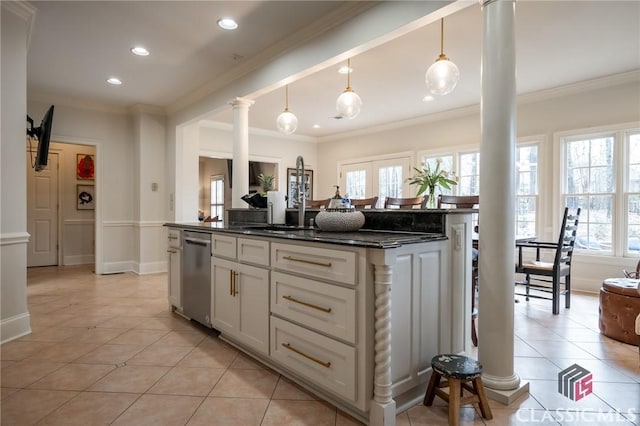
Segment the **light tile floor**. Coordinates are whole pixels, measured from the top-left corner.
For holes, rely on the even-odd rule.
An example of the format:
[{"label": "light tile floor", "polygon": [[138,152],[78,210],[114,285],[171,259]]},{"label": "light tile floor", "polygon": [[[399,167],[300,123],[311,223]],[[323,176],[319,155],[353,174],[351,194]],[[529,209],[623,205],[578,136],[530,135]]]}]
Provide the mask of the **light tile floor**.
[{"label": "light tile floor", "polygon": [[[97,424],[132,425],[353,425],[359,423],[330,405],[319,400],[271,370],[263,367],[216,338],[213,332],[189,322],[168,311],[166,274],[139,276],[132,273],[96,276],[86,267],[28,269],[28,301],[33,333],[1,346],[1,383],[0,408],[2,425],[90,425]],[[515,305],[515,371],[530,384],[530,394],[508,407],[491,401],[494,420],[482,420],[477,407],[464,406],[461,413],[461,424],[505,425],[509,424],[570,425],[601,424],[640,425],[640,359],[637,347],[620,343],[600,335],[598,331],[598,297],[593,295],[574,294],[572,308],[553,317],[548,301],[521,302]],[[557,373],[575,362],[593,373],[593,393],[575,403],[557,392]],[[437,398],[433,407],[416,406],[397,416],[397,425],[447,425],[447,405]]]}]

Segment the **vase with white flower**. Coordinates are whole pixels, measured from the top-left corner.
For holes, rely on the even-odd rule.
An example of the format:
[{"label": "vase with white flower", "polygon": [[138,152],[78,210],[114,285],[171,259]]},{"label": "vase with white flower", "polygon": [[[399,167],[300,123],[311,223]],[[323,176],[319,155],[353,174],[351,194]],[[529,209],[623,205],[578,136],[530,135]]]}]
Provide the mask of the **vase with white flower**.
[{"label": "vase with white flower", "polygon": [[442,159],[438,158],[433,169],[429,162],[423,163],[422,169],[414,168],[417,174],[407,180],[413,185],[418,185],[418,189],[416,195],[419,196],[424,194],[427,199],[426,206],[429,208],[436,208],[436,202],[435,198],[437,189],[442,193],[442,189],[451,190],[452,186],[457,185],[457,178],[453,172],[441,169]]}]

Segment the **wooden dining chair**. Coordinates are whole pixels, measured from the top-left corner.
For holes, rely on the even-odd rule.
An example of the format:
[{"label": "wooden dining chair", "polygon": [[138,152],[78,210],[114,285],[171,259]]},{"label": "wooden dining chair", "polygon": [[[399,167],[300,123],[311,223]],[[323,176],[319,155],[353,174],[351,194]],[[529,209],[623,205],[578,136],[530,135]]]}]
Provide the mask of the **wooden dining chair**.
[{"label": "wooden dining chair", "polygon": [[[472,308],[471,331],[472,342],[474,346],[478,345],[477,329],[476,324],[478,313],[476,302],[478,291],[478,252],[477,247],[474,246],[472,256],[472,276],[471,289],[472,295],[471,302]],[[438,194],[437,208],[443,208],[447,206],[454,208],[470,208],[479,207],[479,195],[463,196],[458,196]]]},{"label": "wooden dining chair", "polygon": [[351,205],[357,210],[362,210],[368,208],[366,207],[372,208],[376,208],[377,202],[379,198],[378,196],[373,196],[375,197],[360,199],[351,199]]},{"label": "wooden dining chair", "polygon": [[[565,295],[565,307],[570,309],[570,291],[571,263],[581,209],[579,208],[573,213],[569,213],[569,208],[565,207],[561,226],[557,242],[544,242],[534,241],[517,244],[518,252],[518,260],[516,266],[516,273],[525,274],[525,280],[515,282],[516,286],[525,286],[525,293],[516,293],[516,295],[525,296],[527,301],[531,298],[545,299],[552,300],[552,311],[554,315],[559,314],[560,296]],[[542,261],[541,256],[543,250],[553,252],[553,262]],[[535,249],[535,261],[525,259],[523,253],[527,249]],[[530,293],[530,289],[537,290],[535,294]],[[552,295],[547,297],[544,293]]]},{"label": "wooden dining chair", "polygon": [[318,200],[306,200],[305,203],[306,207],[311,208],[328,208],[330,201],[329,197],[328,199]]},{"label": "wooden dining chair", "polygon": [[479,206],[479,195],[462,196],[458,196],[448,195],[439,194],[437,204],[438,208],[443,208],[445,205],[454,207],[455,208],[473,208]]},{"label": "wooden dining chair", "polygon": [[426,201],[426,197],[422,196],[410,198],[399,198],[387,197],[385,200],[384,208],[390,208],[397,207],[401,209],[410,209],[417,205],[421,209],[425,207]]}]

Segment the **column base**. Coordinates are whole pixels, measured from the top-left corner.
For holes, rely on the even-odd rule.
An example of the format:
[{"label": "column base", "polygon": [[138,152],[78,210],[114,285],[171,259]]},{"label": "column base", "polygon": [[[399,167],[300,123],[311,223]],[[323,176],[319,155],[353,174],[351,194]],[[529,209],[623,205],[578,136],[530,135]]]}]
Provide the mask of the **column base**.
[{"label": "column base", "polygon": [[[516,389],[506,390],[498,390],[485,387],[485,392],[488,398],[496,401],[501,403],[505,405],[509,405],[521,397],[521,396],[529,393],[529,381],[521,381]],[[483,382],[484,384],[484,377]]]},{"label": "column base", "polygon": [[390,402],[383,404],[373,400],[371,402],[369,414],[369,425],[374,426],[395,426],[396,414],[396,405],[394,399]]}]

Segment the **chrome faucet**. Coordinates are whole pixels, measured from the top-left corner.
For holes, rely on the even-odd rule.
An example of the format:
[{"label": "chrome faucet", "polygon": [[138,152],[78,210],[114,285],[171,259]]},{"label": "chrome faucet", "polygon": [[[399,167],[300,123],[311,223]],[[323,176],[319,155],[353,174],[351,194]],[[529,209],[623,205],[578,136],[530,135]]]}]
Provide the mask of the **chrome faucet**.
[{"label": "chrome faucet", "polygon": [[305,227],[305,203],[306,185],[304,177],[304,161],[302,156],[298,156],[296,160],[296,188],[297,192],[296,196],[297,200],[296,201],[298,205],[298,227]]}]

